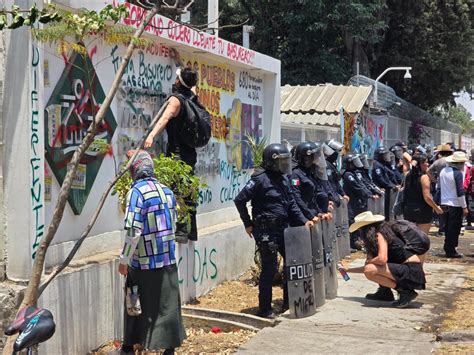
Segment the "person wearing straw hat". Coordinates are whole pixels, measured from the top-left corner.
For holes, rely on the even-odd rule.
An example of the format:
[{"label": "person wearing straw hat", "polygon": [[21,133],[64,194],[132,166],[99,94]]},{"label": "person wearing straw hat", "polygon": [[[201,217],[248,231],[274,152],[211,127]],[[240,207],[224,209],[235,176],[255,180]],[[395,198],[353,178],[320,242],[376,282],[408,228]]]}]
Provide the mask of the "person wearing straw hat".
[{"label": "person wearing straw hat", "polygon": [[[359,231],[367,253],[367,259],[364,267],[346,268],[346,272],[363,273],[371,281],[378,283],[381,287],[378,291],[378,297],[366,297],[370,299],[389,301],[394,299],[390,289],[396,289],[399,294],[399,299],[392,304],[396,308],[406,308],[417,296],[415,289],[425,289],[426,281],[422,264],[422,255],[417,255],[414,250],[408,248],[406,242],[399,237],[396,231],[397,225],[402,223],[406,224],[410,222],[401,221],[385,222],[384,215],[374,215],[369,211],[358,214],[349,228],[349,232]],[[410,232],[423,233],[411,223]]]},{"label": "person wearing straw hat", "polygon": [[467,216],[468,212],[465,196],[465,191],[463,183],[464,177],[463,178],[464,163],[468,160],[466,154],[461,151],[456,151],[450,156],[446,158],[447,166],[441,172],[439,178],[439,182],[441,205],[445,213],[445,235],[444,250],[447,258],[461,258],[464,256],[456,251],[462,224],[463,216]]},{"label": "person wearing straw hat", "polygon": [[[450,145],[446,144],[441,144],[437,146],[435,152],[436,160],[430,166],[427,171],[427,174],[434,185],[435,183],[434,194],[434,199],[436,203],[440,204],[439,183],[438,178],[443,168],[447,166],[446,158],[453,154],[453,150]],[[444,237],[445,229],[445,218],[444,214],[438,216],[439,225],[438,236]]]}]

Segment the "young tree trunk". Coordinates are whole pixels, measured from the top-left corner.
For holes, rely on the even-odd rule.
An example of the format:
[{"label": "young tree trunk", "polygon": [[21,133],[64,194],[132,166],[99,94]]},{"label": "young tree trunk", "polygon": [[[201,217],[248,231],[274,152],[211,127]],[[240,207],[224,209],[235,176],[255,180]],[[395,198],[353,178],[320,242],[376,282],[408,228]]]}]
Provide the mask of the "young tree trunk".
[{"label": "young tree trunk", "polygon": [[[68,196],[71,188],[72,182],[76,174],[77,168],[82,157],[94,139],[97,127],[103,120],[119,87],[124,72],[133,53],[136,46],[136,39],[141,37],[147,24],[158,11],[158,7],[153,7],[147,14],[140,26],[136,31],[127,49],[110,89],[94,119],[94,123],[90,126],[89,131],[79,146],[74,153],[70,163],[70,168],[67,173],[61,187],[51,221],[46,234],[42,239],[38,248],[30,276],[27,289],[19,310],[26,306],[36,305],[38,297],[38,291],[44,266],[45,258],[47,250],[56,233],[62,219]],[[9,337],[5,345],[3,352],[4,355],[10,355],[13,351],[14,337]]]}]

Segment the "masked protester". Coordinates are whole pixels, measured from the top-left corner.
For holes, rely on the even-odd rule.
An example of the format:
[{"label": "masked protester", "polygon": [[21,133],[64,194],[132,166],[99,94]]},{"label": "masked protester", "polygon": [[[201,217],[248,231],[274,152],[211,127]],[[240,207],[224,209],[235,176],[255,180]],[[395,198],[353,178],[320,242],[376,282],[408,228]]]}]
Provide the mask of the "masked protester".
[{"label": "masked protester", "polygon": [[[133,346],[138,343],[148,350],[155,351],[165,349],[164,354],[173,354],[175,348],[180,346],[186,337],[182,319],[174,236],[177,217],[176,202],[173,192],[154,177],[154,166],[151,156],[145,151],[140,151],[129,169],[134,183],[128,193],[125,220],[126,238],[119,262],[119,271],[122,275],[126,275],[126,285],[134,294],[138,293],[141,307],[141,314],[132,316],[125,312],[125,333],[122,348],[122,353],[133,354]],[[157,220],[162,221],[156,226]]]},{"label": "masked protester", "polygon": [[[314,222],[318,222],[320,218],[327,217],[323,210],[327,211],[327,195],[323,190],[322,186],[315,176],[319,175],[323,178],[322,174],[315,173],[316,170],[325,169],[321,164],[321,148],[314,143],[310,142],[304,142],[296,146],[294,158],[296,164],[293,169],[291,177],[291,186],[295,200],[305,217]],[[323,206],[318,205],[318,201],[323,203]]]},{"label": "masked protester", "polygon": [[[254,238],[261,256],[262,268],[259,280],[259,307],[258,316],[268,318],[275,318],[272,308],[272,287],[274,276],[277,271],[277,252],[285,258],[284,243],[284,230],[289,224],[313,226],[313,222],[304,216],[294,199],[287,176],[291,170],[291,159],[290,154],[286,147],[281,144],[270,144],[264,149],[262,167],[256,169],[251,178],[235,198],[234,202],[245,227],[247,234]],[[288,290],[285,282],[284,287],[284,309],[288,308]],[[252,208],[252,219],[248,213],[247,204],[250,200]]]},{"label": "masked protester", "polygon": [[[349,220],[352,224],[356,215],[367,210],[367,199],[375,197],[356,174],[357,169],[361,169],[363,165],[357,153],[351,153],[343,157],[342,165],[343,173],[344,192],[350,197],[348,205]],[[351,249],[361,249],[361,245],[358,242],[359,237],[358,233],[352,233],[350,237]]]}]

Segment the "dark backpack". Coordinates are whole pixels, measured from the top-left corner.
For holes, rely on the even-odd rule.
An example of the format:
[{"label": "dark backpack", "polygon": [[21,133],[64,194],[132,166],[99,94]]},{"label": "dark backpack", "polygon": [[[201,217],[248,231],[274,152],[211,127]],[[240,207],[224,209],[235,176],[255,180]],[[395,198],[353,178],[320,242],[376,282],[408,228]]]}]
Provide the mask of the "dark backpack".
[{"label": "dark backpack", "polygon": [[422,231],[414,223],[404,220],[397,220],[395,221],[389,222],[391,228],[395,235],[402,240],[405,244],[405,249],[412,252],[417,255],[423,255],[429,250],[430,246],[430,240],[427,234]]},{"label": "dark backpack", "polygon": [[180,100],[183,125],[179,132],[180,140],[182,143],[194,148],[199,148],[207,145],[211,137],[211,119],[210,115],[203,105],[199,101],[197,96],[193,95],[189,97],[180,94],[172,96],[176,96]]}]

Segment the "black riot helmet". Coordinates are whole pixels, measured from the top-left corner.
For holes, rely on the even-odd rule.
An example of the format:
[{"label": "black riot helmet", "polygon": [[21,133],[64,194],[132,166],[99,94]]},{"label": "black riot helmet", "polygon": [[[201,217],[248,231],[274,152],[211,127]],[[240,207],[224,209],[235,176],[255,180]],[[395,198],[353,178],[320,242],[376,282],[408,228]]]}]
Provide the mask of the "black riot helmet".
[{"label": "black riot helmet", "polygon": [[353,152],[344,156],[342,160],[342,169],[345,171],[353,171],[357,169],[363,168],[363,164],[358,154]]},{"label": "black riot helmet", "polygon": [[263,157],[262,167],[266,170],[274,172],[278,172],[282,174],[287,174],[291,173],[291,164],[290,153],[287,148],[283,145],[278,143],[273,143],[264,148]]},{"label": "black riot helmet", "polygon": [[360,156],[359,156],[362,163],[364,169],[368,170],[370,168],[367,156],[366,154],[360,154]]},{"label": "black riot helmet", "polygon": [[391,160],[390,155],[390,151],[386,148],[383,146],[379,146],[374,152],[374,159],[380,162],[388,162],[388,164]]},{"label": "black riot helmet", "polygon": [[400,146],[396,145],[395,145],[390,148],[390,152],[392,152],[397,160],[402,159],[403,155],[403,150]]},{"label": "black riot helmet", "polygon": [[316,144],[312,142],[301,142],[296,148],[294,157],[298,164],[299,165],[305,168],[309,168],[315,164],[315,159],[316,155],[322,148]]}]

